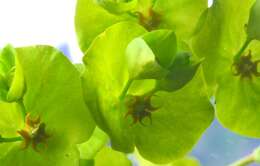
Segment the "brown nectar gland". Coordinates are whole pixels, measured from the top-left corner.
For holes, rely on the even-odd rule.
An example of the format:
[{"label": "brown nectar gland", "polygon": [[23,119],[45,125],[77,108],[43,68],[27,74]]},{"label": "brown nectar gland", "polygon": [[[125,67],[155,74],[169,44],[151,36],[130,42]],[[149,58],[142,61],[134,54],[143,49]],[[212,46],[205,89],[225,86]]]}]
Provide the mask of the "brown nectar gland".
[{"label": "brown nectar gland", "polygon": [[254,61],[252,59],[251,51],[249,51],[248,55],[244,55],[240,57],[240,59],[236,62],[233,63],[232,67],[233,75],[236,76],[240,76],[241,79],[247,78],[251,80],[253,76],[259,77],[260,75],[260,74],[257,69],[258,64],[260,61],[260,60]]},{"label": "brown nectar gland", "polygon": [[161,19],[161,15],[154,11],[155,10],[149,9],[148,14],[148,16],[146,16],[142,13],[141,12],[137,12],[139,20],[139,24],[146,28],[149,31],[155,30],[160,25]]},{"label": "brown nectar gland", "polygon": [[128,96],[128,100],[126,100],[127,112],[125,116],[125,117],[129,117],[127,116],[131,115],[133,119],[133,121],[132,125],[137,123],[138,122],[142,124],[142,125],[146,125],[143,123],[143,119],[147,117],[150,119],[150,123],[152,124],[152,112],[156,111],[158,108],[153,107],[151,104],[151,96]]},{"label": "brown nectar gland", "polygon": [[17,133],[21,135],[23,138],[24,139],[23,148],[24,149],[28,148],[31,143],[33,149],[38,152],[40,152],[37,148],[38,145],[43,143],[46,147],[47,145],[47,139],[51,136],[47,134],[45,130],[46,126],[45,123],[41,123],[39,117],[35,119],[30,118],[30,114],[27,114],[25,123],[25,128],[21,130],[17,131]]}]

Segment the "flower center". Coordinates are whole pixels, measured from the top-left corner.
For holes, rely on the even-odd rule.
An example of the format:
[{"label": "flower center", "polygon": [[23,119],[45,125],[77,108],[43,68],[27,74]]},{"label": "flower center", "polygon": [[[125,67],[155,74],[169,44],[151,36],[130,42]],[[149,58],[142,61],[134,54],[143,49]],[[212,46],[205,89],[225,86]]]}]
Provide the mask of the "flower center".
[{"label": "flower center", "polygon": [[238,76],[240,76],[241,79],[247,78],[251,80],[253,76],[259,77],[260,75],[260,74],[257,69],[258,64],[260,61],[260,60],[254,61],[252,59],[251,51],[249,51],[248,55],[244,55],[240,57],[240,59],[236,62],[233,63],[232,67],[233,71],[233,75]]},{"label": "flower center", "polygon": [[46,127],[45,123],[41,122],[39,117],[35,119],[31,119],[30,114],[27,114],[25,124],[25,128],[21,130],[20,130],[16,132],[22,136],[24,140],[23,145],[23,149],[24,149],[28,148],[31,143],[33,149],[38,152],[40,152],[37,148],[38,145],[43,143],[45,146],[46,148],[47,146],[47,139],[51,136],[46,133]]},{"label": "flower center", "polygon": [[151,123],[152,123],[152,112],[156,111],[158,108],[153,107],[151,104],[151,95],[148,96],[127,96],[126,105],[128,110],[125,116],[125,117],[129,117],[127,116],[131,115],[133,119],[133,124],[135,124],[138,122],[140,122],[144,126],[143,119],[147,117],[149,118]]}]

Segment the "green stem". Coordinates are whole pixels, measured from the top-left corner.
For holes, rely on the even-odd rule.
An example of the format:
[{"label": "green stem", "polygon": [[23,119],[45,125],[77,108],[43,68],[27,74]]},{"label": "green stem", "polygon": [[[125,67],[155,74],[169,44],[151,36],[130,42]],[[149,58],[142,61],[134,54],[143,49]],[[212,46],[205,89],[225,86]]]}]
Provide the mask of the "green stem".
[{"label": "green stem", "polygon": [[253,154],[251,154],[247,156],[229,165],[230,166],[249,166],[247,165],[251,164],[255,162],[255,158],[254,158]]},{"label": "green stem", "polygon": [[245,50],[248,46],[252,40],[248,38],[247,38],[245,42],[241,48],[238,52],[234,57],[234,61],[237,62],[242,55]]},{"label": "green stem", "polygon": [[22,99],[16,102],[19,104],[19,105],[21,109],[22,114],[25,121],[26,115],[26,110]]},{"label": "green stem", "polygon": [[123,101],[126,96],[129,89],[131,85],[134,80],[133,79],[129,79],[126,84],[121,94],[119,99],[122,101],[122,99]]},{"label": "green stem", "polygon": [[4,138],[0,136],[0,143],[4,143],[13,142],[21,141],[24,139],[21,137],[14,137],[8,138]]}]

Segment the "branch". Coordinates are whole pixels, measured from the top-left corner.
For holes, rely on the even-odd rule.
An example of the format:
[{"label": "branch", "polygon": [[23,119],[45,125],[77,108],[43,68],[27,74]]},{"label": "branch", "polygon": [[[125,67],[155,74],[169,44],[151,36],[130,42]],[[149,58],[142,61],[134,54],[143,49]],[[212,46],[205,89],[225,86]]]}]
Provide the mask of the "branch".
[{"label": "branch", "polygon": [[17,137],[5,138],[0,135],[0,144],[3,143],[13,142],[22,141],[23,140],[22,137]]},{"label": "branch", "polygon": [[256,162],[260,162],[260,147],[257,148],[249,155],[229,165],[230,166],[248,166],[248,165]]}]

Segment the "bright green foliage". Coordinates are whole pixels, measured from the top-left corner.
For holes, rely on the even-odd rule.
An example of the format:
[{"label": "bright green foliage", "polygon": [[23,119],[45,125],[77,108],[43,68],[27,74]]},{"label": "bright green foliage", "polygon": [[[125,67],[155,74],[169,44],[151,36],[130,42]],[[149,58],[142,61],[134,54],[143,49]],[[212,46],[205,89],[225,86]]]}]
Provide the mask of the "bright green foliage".
[{"label": "bright green foliage", "polygon": [[[138,124],[133,129],[136,134],[135,144],[141,155],[145,158],[151,161],[161,163],[169,162],[174,159],[184,156],[192,147],[200,137],[204,130],[206,129],[213,119],[213,109],[209,102],[205,90],[200,86],[204,84],[202,83],[199,71],[190,83],[189,83],[183,88],[175,92],[170,93],[162,92],[158,93],[152,98],[152,102],[155,106],[161,108],[153,113],[152,114],[152,124],[145,126]],[[190,103],[185,105],[186,102]]]},{"label": "bright green foliage", "polygon": [[188,156],[186,156],[186,157],[175,160],[172,162],[168,164],[158,164],[152,163],[144,159],[136,152],[137,153],[135,153],[138,160],[140,166],[200,166],[200,165],[199,161],[192,157]]},{"label": "bright green foliage", "polygon": [[[123,23],[119,23],[111,27],[95,39],[95,41],[87,52],[84,58],[84,62],[86,66],[86,71],[83,76],[83,85],[86,101],[97,123],[101,129],[105,130],[112,140],[113,146],[126,152],[131,152],[133,149],[132,137],[128,135],[129,132],[127,128],[129,126],[126,122],[126,118],[123,118],[124,114],[124,110],[119,110],[121,106],[118,101],[124,86],[126,84],[128,76],[128,72],[126,63],[125,52],[127,46],[130,41],[146,32],[142,27],[133,23],[125,22]],[[129,29],[126,34],[125,29]]]},{"label": "bright green foliage", "polygon": [[207,0],[155,0],[139,0],[123,1],[101,0],[78,0],[77,4],[75,20],[75,25],[80,47],[83,52],[85,52],[94,38],[108,27],[118,22],[123,21],[132,21],[144,26],[146,29],[151,30],[163,28],[176,30],[178,36],[186,40],[193,34],[193,30],[196,26],[198,19],[201,14],[207,7]]},{"label": "bright green foliage", "polygon": [[252,8],[251,9],[249,20],[247,27],[247,30],[248,38],[251,40],[255,39],[260,40],[260,24],[259,19],[260,21],[260,1],[258,0],[256,0]]},{"label": "bright green foliage", "polygon": [[[207,0],[78,0],[75,19],[75,25],[80,47],[84,55],[83,64],[73,64],[60,52],[51,46],[36,46],[17,48],[7,45],[0,52],[0,166],[103,166],[130,166],[131,164],[125,153],[132,153],[136,148],[141,166],[200,166],[199,162],[193,158],[185,157],[195,144],[214,118],[213,107],[208,98],[212,97],[216,99],[216,114],[219,121],[226,127],[239,134],[256,138],[260,138],[260,24],[260,0],[215,0],[212,7],[207,8]],[[259,148],[253,153],[255,161],[259,161]],[[111,148],[106,146],[110,140]]]},{"label": "bright green foliage", "polygon": [[131,41],[127,47],[126,52],[127,62],[129,74],[130,79],[141,79],[158,78],[163,77],[165,71],[164,71],[162,67],[159,66],[155,59],[154,53],[152,51],[145,41],[142,38],[138,37]]},{"label": "bright green foliage", "polygon": [[173,62],[176,54],[177,48],[176,36],[173,31],[167,30],[158,30],[147,33],[141,37],[139,37],[130,42],[126,50],[127,61],[128,65],[129,75],[130,79],[151,79],[153,78],[158,79],[163,78],[168,71],[168,69]]},{"label": "bright green foliage", "polygon": [[[222,124],[233,131],[243,135],[254,137],[260,137],[259,131],[260,127],[259,122],[260,118],[259,118],[260,98],[259,90],[260,80],[258,77],[253,76],[252,80],[246,78],[242,79],[238,76],[234,76],[231,70],[227,71],[227,72],[223,73],[223,77],[219,79],[219,89],[217,92],[216,97],[217,115]],[[260,44],[259,42],[254,42],[251,47],[252,49],[252,53],[253,59],[258,59],[260,58],[259,54]]]},{"label": "bright green foliage", "polygon": [[200,62],[192,62],[190,58],[191,58],[191,54],[188,52],[181,52],[177,54],[173,62],[169,68],[169,71],[163,79],[157,81],[157,89],[158,89],[171,92],[172,91],[177,90],[181,88],[189,82],[194,76],[200,64]]},{"label": "bright green foliage", "polygon": [[75,20],[75,26],[78,37],[79,43],[79,45],[83,53],[86,51],[92,41],[98,34],[102,32],[108,27],[119,21],[125,20],[126,19],[122,16],[118,16],[108,12],[102,7],[95,3],[94,4],[94,0],[78,0],[77,3],[76,13]]},{"label": "bright green foliage", "polygon": [[[23,126],[23,117],[18,104],[14,103],[8,103],[1,101],[0,104],[0,115],[1,113],[0,120],[0,135],[3,137],[9,137],[9,138],[18,136],[17,135],[16,130],[22,128]],[[8,143],[0,143],[0,159],[14,146],[12,143],[11,145]]]},{"label": "bright green foliage", "polygon": [[200,163],[195,159],[191,157],[185,157],[187,158],[180,159],[173,162],[171,166],[200,166]]},{"label": "bright green foliage", "polygon": [[200,30],[194,38],[192,44],[194,53],[200,57],[204,57],[205,59],[202,64],[204,69],[205,78],[212,94],[214,93],[216,86],[216,80],[226,70],[230,70],[233,58],[240,48],[246,39],[245,29],[245,25],[247,22],[250,8],[253,0],[245,1],[244,0],[234,1],[219,0],[214,2],[213,6],[202,16],[204,21],[201,26]]},{"label": "bright green foliage", "polygon": [[161,15],[161,21],[160,28],[167,28],[174,29],[178,37],[179,37],[185,40],[190,38],[193,33],[194,29],[195,28],[199,18],[202,13],[207,7],[208,1],[206,0],[156,0],[153,9]]},{"label": "bright green foliage", "polygon": [[128,159],[126,154],[116,151],[106,146],[100,150],[92,160],[81,160],[80,165],[81,166],[105,166],[109,165],[110,166],[132,166],[131,161]]},{"label": "bright green foliage", "polygon": [[123,14],[123,13],[131,11],[137,7],[137,5],[138,1],[136,0],[132,0],[128,2],[123,2],[125,1],[121,2],[116,2],[112,0],[95,0],[97,4],[101,6],[109,12],[113,14]]},{"label": "bright green foliage", "polygon": [[109,165],[112,166],[130,166],[132,165],[130,160],[127,158],[126,154],[116,151],[112,150],[111,148],[105,147],[96,155],[94,162],[95,160],[95,166],[107,166],[109,162]]},{"label": "bright green foliage", "polygon": [[[101,129],[105,131],[110,137],[114,149],[124,152],[132,152],[136,145],[142,156],[151,161],[159,163],[164,163],[169,162],[176,158],[182,157],[190,150],[213,119],[213,109],[204,90],[200,71],[184,88],[172,93],[160,92],[151,98],[151,103],[157,110],[151,114],[151,122],[148,117],[143,119],[143,125],[140,123],[133,123],[131,117],[127,115],[129,111],[124,100],[124,94],[122,99],[122,93],[129,82],[129,76],[127,64],[127,58],[124,53],[130,41],[146,32],[144,29],[136,24],[128,22],[122,22],[109,27],[106,31],[98,36],[85,54],[84,61],[86,68],[83,78],[83,86],[86,101],[94,118]],[[145,83],[142,81],[138,81],[143,86],[135,86],[135,92],[139,91],[140,95],[145,94],[144,90],[149,83]],[[129,93],[126,95],[135,95]]]},{"label": "bright green foliage", "polygon": [[154,54],[157,62],[160,65],[164,68],[169,68],[172,64],[174,60],[177,50],[177,40],[174,32],[169,30],[156,30],[158,31],[153,31],[144,35],[143,38],[149,47],[150,47]]},{"label": "bright green foliage", "polygon": [[[246,34],[245,27],[248,21],[251,7],[253,5],[253,1],[230,1],[220,0],[215,2],[211,9],[209,9],[207,18],[201,30],[193,40],[193,48],[196,55],[205,57],[205,61],[203,63],[205,77],[209,85],[211,92],[217,92],[212,94],[216,94],[216,100],[217,116],[221,123],[226,127],[237,133],[252,137],[260,138],[259,129],[260,131],[259,118],[260,116],[259,111],[260,105],[258,104],[260,100],[259,89],[260,81],[258,76],[258,65],[260,44],[259,41],[251,42],[249,46]],[[258,1],[252,9],[248,27],[249,39],[258,37],[252,35],[254,26],[257,25],[257,20],[254,20],[254,10],[258,4]],[[249,68],[245,67],[249,64]]]},{"label": "bright green foliage", "polygon": [[16,52],[12,46],[8,45],[2,49],[0,56],[0,98],[1,100],[10,102],[19,100],[22,96],[25,88],[24,85],[24,78],[20,63],[16,56]]},{"label": "bright green foliage", "polygon": [[[17,58],[20,62],[21,68],[24,74],[26,87],[26,91],[23,98],[26,112],[35,118],[39,116],[41,120],[46,126],[46,133],[50,136],[47,140],[46,145],[38,143],[36,149],[33,149],[31,144],[28,148],[22,150],[21,142],[13,143],[6,143],[11,147],[6,155],[1,160],[1,165],[5,166],[16,165],[33,165],[44,166],[48,165],[52,166],[57,165],[72,166],[79,161],[78,153],[76,148],[76,144],[86,141],[93,131],[94,123],[89,114],[82,97],[79,72],[74,67],[64,56],[62,53],[51,47],[47,46],[35,46],[31,47],[20,48],[16,49],[17,53]],[[13,104],[10,104],[10,110],[6,107],[6,111],[12,111]],[[21,126],[11,131],[14,133],[18,130],[22,129]],[[4,137],[9,137],[9,135],[1,135]],[[1,115],[0,121],[4,122]],[[17,132],[15,136],[19,136]]]},{"label": "bright green foliage", "polygon": [[97,127],[96,127],[92,135],[89,140],[79,145],[78,146],[80,153],[80,159],[89,160],[94,159],[96,155],[108,142],[108,136],[102,130]]},{"label": "bright green foliage", "polygon": [[141,37],[136,38],[129,43],[126,52],[127,61],[129,76],[129,80],[140,79],[157,79],[157,85],[156,90],[174,91],[181,88],[193,78],[196,72],[200,62],[191,62],[191,54],[188,52],[180,52],[176,54],[177,50],[177,46],[176,37],[173,31],[167,30],[157,30],[147,33]]}]

